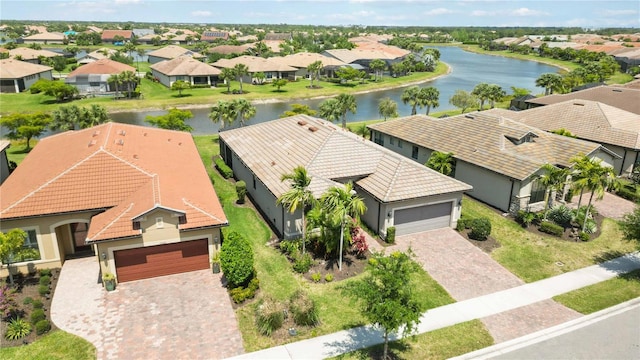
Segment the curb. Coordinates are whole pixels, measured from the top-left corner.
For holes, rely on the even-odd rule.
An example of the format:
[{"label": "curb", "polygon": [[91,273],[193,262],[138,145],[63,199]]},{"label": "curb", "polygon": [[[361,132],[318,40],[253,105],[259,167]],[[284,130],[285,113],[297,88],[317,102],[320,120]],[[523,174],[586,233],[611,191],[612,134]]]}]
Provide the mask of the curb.
[{"label": "curb", "polygon": [[573,320],[527,335],[472,352],[451,359],[456,360],[479,359],[488,359],[499,355],[503,355],[518,349],[523,348],[578,329],[598,322],[607,318],[640,306],[640,298],[636,298],[631,300]]}]

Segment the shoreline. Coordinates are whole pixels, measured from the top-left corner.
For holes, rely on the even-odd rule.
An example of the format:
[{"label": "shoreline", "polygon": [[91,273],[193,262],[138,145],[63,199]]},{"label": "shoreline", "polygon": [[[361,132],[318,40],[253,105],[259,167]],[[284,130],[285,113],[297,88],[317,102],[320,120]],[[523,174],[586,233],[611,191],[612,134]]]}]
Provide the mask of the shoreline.
[{"label": "shoreline", "polygon": [[558,68],[567,72],[572,70],[559,64],[556,64],[538,59],[522,59],[515,57],[507,56],[507,55],[488,52],[484,52],[476,51],[472,50],[469,45],[465,46],[463,45],[459,47],[464,51],[466,51],[477,54],[493,56],[497,56],[512,59],[519,60],[532,61],[551,66]]},{"label": "shoreline", "polygon": [[[452,68],[449,64],[442,62],[447,67],[447,71],[443,74],[431,78],[409,82],[394,86],[389,86],[373,89],[356,91],[350,94],[355,95],[365,94],[380,91],[384,91],[397,88],[407,87],[429,82],[451,74]],[[310,97],[294,97],[287,99],[272,98],[251,100],[250,103],[254,105],[294,102],[300,100],[314,100],[332,98],[338,94],[333,95],[325,95]],[[116,113],[131,112],[136,113],[140,112],[157,111],[165,110],[164,108],[154,107],[147,107],[149,108],[126,109],[116,109],[112,111],[108,111],[108,113]],[[212,104],[183,104],[174,107],[182,110],[210,108]]]}]

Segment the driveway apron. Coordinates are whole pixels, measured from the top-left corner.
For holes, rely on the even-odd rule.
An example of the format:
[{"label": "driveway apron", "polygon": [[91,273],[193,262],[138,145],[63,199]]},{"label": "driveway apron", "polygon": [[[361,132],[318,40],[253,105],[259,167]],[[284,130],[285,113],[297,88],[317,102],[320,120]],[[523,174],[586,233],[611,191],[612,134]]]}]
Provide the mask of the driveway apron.
[{"label": "driveway apron", "polygon": [[[449,227],[409,235],[397,236],[395,245],[384,248],[387,253],[394,250],[405,251],[410,248],[415,253],[416,259],[430,275],[457,301],[465,300],[523,285],[523,281],[499,264],[488,255],[465,239],[457,232]],[[552,326],[581,316],[580,314],[551,300],[544,301],[481,319],[496,343],[502,342]],[[371,239],[372,249],[382,250],[378,243]]]},{"label": "driveway apron", "polygon": [[59,328],[84,338],[96,345],[98,359],[220,359],[244,353],[242,342],[235,315],[226,291],[221,285],[220,276],[204,270],[118,284],[117,290],[107,293],[98,282],[98,266],[95,257],[65,261],[54,296],[52,306],[52,320]]}]

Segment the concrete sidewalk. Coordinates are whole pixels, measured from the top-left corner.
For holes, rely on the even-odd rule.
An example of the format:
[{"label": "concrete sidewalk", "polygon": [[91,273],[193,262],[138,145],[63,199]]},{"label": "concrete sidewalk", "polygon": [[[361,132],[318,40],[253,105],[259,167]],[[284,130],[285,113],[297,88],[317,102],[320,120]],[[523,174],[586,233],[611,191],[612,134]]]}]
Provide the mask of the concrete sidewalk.
[{"label": "concrete sidewalk", "polygon": [[[636,252],[603,263],[535,282],[490,294],[462,301],[430,310],[424,314],[418,327],[418,333],[424,333],[472,320],[481,318],[539,302],[567,292],[604,281],[640,268],[640,253]],[[382,332],[371,326],[363,326],[318,337],[287,344],[231,358],[232,359],[322,359],[382,343]],[[389,340],[396,340],[395,336]]]}]

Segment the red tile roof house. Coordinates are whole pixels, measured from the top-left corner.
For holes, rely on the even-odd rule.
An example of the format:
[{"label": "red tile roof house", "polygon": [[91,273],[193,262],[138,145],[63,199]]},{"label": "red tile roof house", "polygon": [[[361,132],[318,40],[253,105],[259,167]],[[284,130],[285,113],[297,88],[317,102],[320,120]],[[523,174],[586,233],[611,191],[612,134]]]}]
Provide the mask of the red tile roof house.
[{"label": "red tile roof house", "polygon": [[102,33],[101,38],[103,43],[114,43],[116,42],[115,37],[119,35],[123,37],[125,41],[129,41],[133,38],[133,34],[132,30],[104,30]]},{"label": "red tile roof house", "polygon": [[[69,73],[64,82],[78,88],[79,92],[83,94],[90,93],[94,94],[99,93],[106,93],[116,91],[116,85],[109,82],[109,78],[115,74],[120,74],[126,71],[137,72],[134,67],[109,59],[102,59],[81,66]],[[118,90],[121,91],[127,88],[127,84],[118,84]]]},{"label": "red tile roof house", "polygon": [[31,85],[41,78],[45,79],[52,80],[52,68],[48,66],[30,63],[13,59],[4,59],[0,61],[0,92],[5,93],[18,93],[30,88]]},{"label": "red tile roof house", "polygon": [[[26,246],[38,250],[38,257],[15,264],[20,271],[60,267],[69,255],[90,254],[99,262],[101,271],[113,273],[120,282],[209,268],[209,260],[220,242],[220,228],[229,224],[190,134],[181,132],[117,123],[107,123],[89,129],[70,131],[44,138],[0,187],[0,230],[4,232],[14,228],[21,228],[29,234]],[[7,276],[7,266],[1,266],[0,276]]]}]

